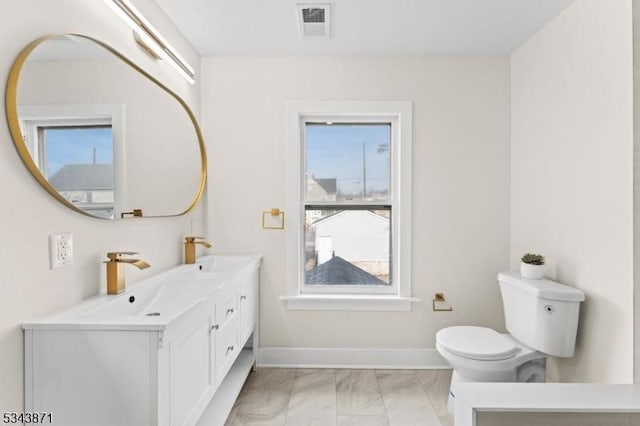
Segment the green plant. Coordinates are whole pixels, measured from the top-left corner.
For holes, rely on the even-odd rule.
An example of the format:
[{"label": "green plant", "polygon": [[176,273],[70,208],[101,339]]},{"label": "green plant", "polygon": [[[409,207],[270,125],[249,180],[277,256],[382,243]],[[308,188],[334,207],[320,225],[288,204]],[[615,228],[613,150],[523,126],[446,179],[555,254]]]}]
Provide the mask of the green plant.
[{"label": "green plant", "polygon": [[523,255],[521,259],[523,263],[525,263],[535,265],[544,265],[545,263],[545,259],[543,255],[538,254],[527,253]]}]

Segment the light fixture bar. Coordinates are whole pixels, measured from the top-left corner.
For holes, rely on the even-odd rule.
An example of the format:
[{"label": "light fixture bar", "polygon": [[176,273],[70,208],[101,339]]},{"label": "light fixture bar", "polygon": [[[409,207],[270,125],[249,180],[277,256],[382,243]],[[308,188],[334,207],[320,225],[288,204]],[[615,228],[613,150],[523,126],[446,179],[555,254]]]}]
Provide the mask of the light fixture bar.
[{"label": "light fixture bar", "polygon": [[134,31],[141,38],[142,42],[155,52],[159,56],[169,62],[185,79],[191,83],[195,83],[195,71],[159,33],[141,13],[133,5],[129,0],[104,0]]}]

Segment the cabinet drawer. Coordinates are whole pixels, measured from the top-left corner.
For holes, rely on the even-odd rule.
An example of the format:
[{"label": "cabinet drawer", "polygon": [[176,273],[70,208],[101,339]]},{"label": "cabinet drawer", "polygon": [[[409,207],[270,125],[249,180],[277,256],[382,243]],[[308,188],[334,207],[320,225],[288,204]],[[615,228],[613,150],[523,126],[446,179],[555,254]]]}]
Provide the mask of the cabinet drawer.
[{"label": "cabinet drawer", "polygon": [[226,330],[218,335],[216,342],[216,357],[215,359],[216,373],[215,377],[218,385],[224,378],[234,361],[241,348],[239,344],[239,331],[238,322],[234,321]]},{"label": "cabinet drawer", "polygon": [[220,330],[225,324],[225,323],[236,316],[238,312],[238,297],[237,293],[233,293],[230,297],[224,298],[222,303],[216,303],[215,312],[216,322]]}]

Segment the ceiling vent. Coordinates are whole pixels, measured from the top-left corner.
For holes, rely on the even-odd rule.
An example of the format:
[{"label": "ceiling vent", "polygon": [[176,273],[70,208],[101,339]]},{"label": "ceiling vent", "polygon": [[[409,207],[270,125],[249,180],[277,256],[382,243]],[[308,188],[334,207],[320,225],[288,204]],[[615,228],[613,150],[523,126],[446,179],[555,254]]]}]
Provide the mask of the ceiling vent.
[{"label": "ceiling vent", "polygon": [[330,4],[297,4],[296,6],[300,33],[303,38],[325,38],[330,36]]}]

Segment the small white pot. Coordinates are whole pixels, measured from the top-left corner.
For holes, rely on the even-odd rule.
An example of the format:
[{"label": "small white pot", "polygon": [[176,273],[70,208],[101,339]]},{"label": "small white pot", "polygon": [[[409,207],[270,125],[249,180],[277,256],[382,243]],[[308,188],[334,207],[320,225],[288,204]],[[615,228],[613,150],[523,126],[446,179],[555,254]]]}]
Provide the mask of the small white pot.
[{"label": "small white pot", "polygon": [[528,264],[521,261],[520,271],[522,276],[526,278],[535,279],[542,279],[544,274],[544,265],[538,265]]}]

